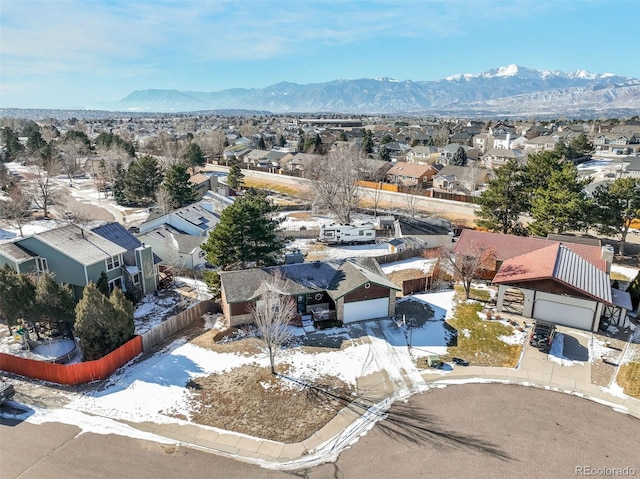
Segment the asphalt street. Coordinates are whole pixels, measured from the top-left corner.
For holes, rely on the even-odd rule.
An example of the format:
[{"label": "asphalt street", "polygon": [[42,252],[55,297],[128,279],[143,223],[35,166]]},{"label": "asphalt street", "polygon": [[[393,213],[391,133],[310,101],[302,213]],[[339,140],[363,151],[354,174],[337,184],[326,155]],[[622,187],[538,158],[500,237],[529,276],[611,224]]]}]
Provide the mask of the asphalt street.
[{"label": "asphalt street", "polygon": [[225,478],[287,478],[298,477],[319,479],[396,478],[432,477],[447,478],[491,477],[496,478],[553,478],[576,477],[576,467],[611,468],[628,467],[640,474],[640,460],[637,453],[637,445],[640,438],[640,420],[613,410],[609,407],[570,395],[522,386],[494,384],[466,384],[446,387],[410,397],[407,402],[398,402],[392,407],[387,418],[340,455],[337,461],[306,469],[275,471],[188,447],[159,444],[115,435],[81,434],[77,427],[54,423],[35,425],[24,422],[11,425],[5,419],[0,426],[0,479],[112,478],[169,479],[200,477]]}]

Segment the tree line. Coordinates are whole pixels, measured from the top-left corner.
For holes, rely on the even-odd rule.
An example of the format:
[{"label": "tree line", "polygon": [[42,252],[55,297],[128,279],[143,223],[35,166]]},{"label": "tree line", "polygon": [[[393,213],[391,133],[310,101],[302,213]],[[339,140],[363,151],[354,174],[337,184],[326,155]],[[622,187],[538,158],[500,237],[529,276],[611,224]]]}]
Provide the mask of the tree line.
[{"label": "tree line", "polygon": [[624,244],[632,222],[640,213],[640,180],[629,177],[620,177],[611,182],[598,183],[590,196],[585,188],[593,179],[589,177],[581,177],[575,163],[566,159],[562,146],[556,150],[530,155],[524,165],[512,160],[502,167],[495,170],[495,178],[489,181],[488,187],[479,198],[480,209],[476,211],[477,225],[492,231],[508,234],[545,236],[551,233],[584,232],[594,231],[600,234],[617,237],[620,241],[620,253],[624,255]]},{"label": "tree line", "polygon": [[[77,337],[85,360],[97,359],[114,350],[132,338],[135,328],[133,317],[134,305],[118,287],[109,292],[108,283],[102,281],[97,284],[91,283],[84,289],[82,298],[76,303],[70,286],[58,283],[50,273],[44,273],[37,276],[18,272],[8,264],[0,269],[0,311],[5,317],[11,335],[14,327],[21,326],[27,338],[31,330],[38,340],[43,331],[58,331],[60,335],[72,338]],[[102,278],[107,278],[103,272]]]}]

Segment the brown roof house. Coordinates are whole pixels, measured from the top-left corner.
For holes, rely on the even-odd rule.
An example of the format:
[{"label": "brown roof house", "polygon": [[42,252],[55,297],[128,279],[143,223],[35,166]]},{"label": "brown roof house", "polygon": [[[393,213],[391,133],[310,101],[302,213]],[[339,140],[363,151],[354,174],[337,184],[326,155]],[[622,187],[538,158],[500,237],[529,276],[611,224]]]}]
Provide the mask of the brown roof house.
[{"label": "brown roof house", "polygon": [[433,165],[402,162],[396,162],[386,173],[387,180],[391,183],[406,186],[415,186],[413,185],[425,186],[430,182],[433,176],[437,173],[437,169]]},{"label": "brown roof house", "polygon": [[624,325],[631,300],[626,293],[612,288],[609,273],[614,251],[611,247],[573,242],[569,239],[561,241],[550,239],[523,237],[470,230],[463,230],[454,250],[455,257],[477,255],[491,248],[493,255],[493,264],[484,264],[485,272],[495,271],[492,281],[498,288],[497,311],[518,314],[526,317],[584,330],[598,331],[601,318],[606,317],[620,325]]},{"label": "brown roof house", "polygon": [[291,297],[296,303],[298,314],[303,318],[307,317],[316,321],[336,319],[346,324],[358,321],[392,317],[395,313],[395,298],[398,287],[389,281],[374,258],[354,258],[354,259],[308,262],[256,269],[220,272],[222,309],[228,326],[252,323],[251,307],[260,297],[265,284],[279,275],[285,282],[281,294]]}]

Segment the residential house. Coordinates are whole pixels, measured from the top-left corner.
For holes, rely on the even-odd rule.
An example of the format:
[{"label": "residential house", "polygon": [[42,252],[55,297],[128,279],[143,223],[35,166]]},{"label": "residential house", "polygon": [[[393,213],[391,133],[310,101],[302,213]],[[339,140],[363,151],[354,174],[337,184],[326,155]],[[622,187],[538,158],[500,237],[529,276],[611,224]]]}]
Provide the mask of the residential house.
[{"label": "residential house", "polygon": [[205,196],[208,191],[217,191],[218,187],[218,177],[214,175],[210,175],[202,173],[198,173],[191,176],[189,180],[194,187],[196,193],[196,197],[199,199]]},{"label": "residential house", "polygon": [[169,225],[186,234],[197,236],[206,236],[209,232],[218,223],[220,218],[219,214],[208,210],[201,203],[194,203],[178,209],[165,213],[155,210],[151,214],[146,221],[137,227],[139,233],[145,233],[159,226],[165,225]]},{"label": "residential house", "polygon": [[500,135],[504,135],[508,133],[514,135],[517,133],[517,129],[515,126],[506,124],[501,122],[499,122],[493,125],[488,128],[490,134],[494,136]]},{"label": "residential house", "polygon": [[556,146],[557,140],[551,136],[539,136],[525,141],[524,145],[524,149],[525,155],[535,154],[540,153],[546,151],[553,151]]},{"label": "residential house", "polygon": [[386,175],[387,179],[390,183],[405,186],[413,186],[426,187],[437,172],[437,169],[432,165],[426,164],[428,165],[403,162],[398,162],[388,169]]},{"label": "residential house", "polygon": [[640,179],[640,156],[627,156],[621,159],[621,164],[625,165],[620,172],[621,177],[629,177],[633,178]]},{"label": "residential house", "polygon": [[495,169],[505,165],[509,160],[514,160],[520,163],[524,163],[525,159],[523,150],[517,149],[498,149],[492,148],[482,157],[482,163],[486,168]]},{"label": "residential house", "polygon": [[473,160],[478,160],[479,154],[478,150],[472,147],[455,143],[451,143],[439,149],[439,155],[438,162],[445,165],[449,164],[456,153],[459,147],[463,148],[466,154],[468,159]]},{"label": "residential house", "polygon": [[593,143],[596,150],[601,151],[609,151],[620,154],[629,154],[640,150],[640,135],[630,131],[624,132],[612,132],[599,134],[594,138]]},{"label": "residential house", "polygon": [[433,188],[435,189],[460,192],[465,194],[476,192],[479,186],[487,183],[492,176],[492,171],[485,168],[478,168],[474,166],[467,166],[445,165],[433,178]]},{"label": "residential house", "polygon": [[406,152],[405,158],[407,163],[426,164],[433,164],[437,162],[439,156],[439,152],[437,147],[433,146],[417,146]]},{"label": "residential house", "polygon": [[507,133],[507,134],[495,136],[493,140],[493,149],[509,149],[520,148],[524,147],[526,140],[525,138]]},{"label": "residential house", "polygon": [[487,133],[479,133],[473,137],[472,145],[475,149],[479,151],[480,154],[485,154],[489,149],[493,148],[493,136]]},{"label": "residential house", "polygon": [[269,164],[267,158],[269,151],[267,150],[252,149],[244,158],[244,163],[251,167],[260,168],[268,168]]},{"label": "residential house", "polygon": [[121,224],[116,222],[112,222],[91,229],[91,231],[108,240],[124,248],[126,252],[122,254],[123,266],[124,290],[132,293],[139,299],[148,294],[154,293],[158,287],[159,277],[158,264],[163,260],[154,253],[153,247],[142,242],[137,238]]},{"label": "residential house", "polygon": [[223,152],[222,158],[224,163],[226,164],[233,161],[240,163],[245,163],[245,157],[253,150],[241,143],[239,144],[235,144],[225,148]]},{"label": "residential house", "polygon": [[[134,248],[135,242],[119,230],[118,242],[127,245],[123,246],[93,231],[71,224],[0,244],[0,267],[8,264],[21,273],[41,274],[45,272],[51,273],[57,282],[70,285],[77,300],[81,297],[84,289],[90,282],[98,282],[102,272],[106,273],[110,289],[118,287],[128,292],[128,283],[144,292],[155,290],[154,283],[158,281],[155,266],[156,259],[150,247],[142,244]],[[136,286],[136,276],[140,273]],[[129,264],[125,263],[125,256]]]},{"label": "residential house", "polygon": [[161,257],[165,265],[172,267],[187,269],[191,270],[196,269],[203,269],[206,265],[206,253],[202,250],[201,246],[207,239],[206,237],[187,234],[168,224],[163,224],[138,235],[138,239],[146,244],[151,246]]},{"label": "residential house", "polygon": [[296,310],[300,316],[312,316],[314,320],[335,319],[346,324],[358,321],[392,317],[395,313],[395,297],[399,288],[389,281],[373,258],[356,258],[344,260],[320,261],[305,263],[300,263],[257,269],[220,272],[221,296],[221,304],[227,326],[236,326],[253,322],[251,308],[259,301],[262,293],[269,282],[279,275],[285,282],[281,293],[296,303]]},{"label": "residential house", "polygon": [[497,311],[520,314],[524,317],[543,320],[566,326],[593,331],[599,330],[601,316],[606,315],[624,321],[628,299],[623,292],[617,292],[614,299],[609,273],[613,257],[613,248],[564,236],[561,240],[514,236],[464,229],[453,251],[458,262],[464,258],[487,254],[482,267],[486,277],[498,286]]},{"label": "residential house", "polygon": [[455,143],[467,146],[471,146],[473,135],[466,131],[463,131],[454,133],[449,136],[449,143]]},{"label": "residential house", "polygon": [[230,203],[219,201],[218,195],[210,193],[202,201],[165,214],[154,214],[146,221],[137,227],[137,237],[146,244],[150,244],[165,262],[172,266],[190,269],[196,269],[204,267],[206,262],[205,254],[200,245],[206,241],[209,233],[219,223],[221,211]]}]

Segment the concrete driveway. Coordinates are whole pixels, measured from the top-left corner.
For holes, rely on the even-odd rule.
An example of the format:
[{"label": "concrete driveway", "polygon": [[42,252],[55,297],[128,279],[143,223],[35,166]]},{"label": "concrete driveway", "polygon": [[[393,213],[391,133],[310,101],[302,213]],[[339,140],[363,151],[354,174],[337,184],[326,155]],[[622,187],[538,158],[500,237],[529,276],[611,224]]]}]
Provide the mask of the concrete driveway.
[{"label": "concrete driveway", "polygon": [[556,384],[574,389],[581,389],[585,386],[591,384],[591,364],[589,360],[589,349],[590,333],[565,327],[558,326],[556,340],[562,341],[562,356],[558,357],[551,353],[544,353],[529,345],[527,340],[524,347],[524,353],[519,369],[527,372],[529,377],[532,381]]}]

